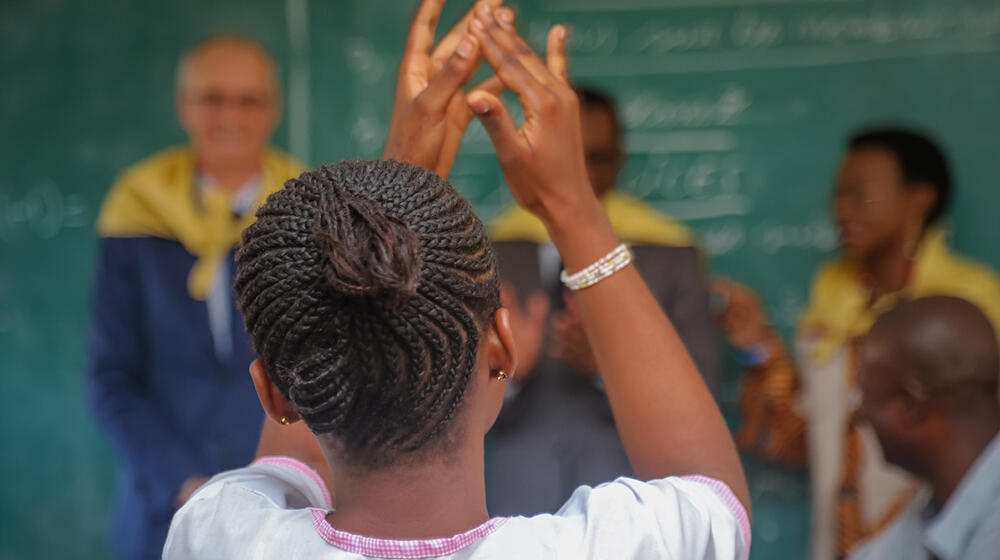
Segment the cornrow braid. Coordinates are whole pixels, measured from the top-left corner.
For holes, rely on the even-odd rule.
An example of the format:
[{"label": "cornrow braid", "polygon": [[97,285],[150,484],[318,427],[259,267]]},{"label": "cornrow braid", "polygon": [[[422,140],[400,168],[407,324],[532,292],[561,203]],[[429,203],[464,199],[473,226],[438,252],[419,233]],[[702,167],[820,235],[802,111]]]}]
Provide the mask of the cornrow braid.
[{"label": "cornrow braid", "polygon": [[369,467],[387,466],[405,454],[426,448],[444,437],[461,405],[476,359],[480,330],[500,305],[496,258],[482,225],[469,204],[442,177],[410,164],[382,160],[347,162],[323,166],[290,180],[259,209],[256,222],[244,231],[234,286],[252,343],[273,382],[314,433],[336,435],[354,461]]}]

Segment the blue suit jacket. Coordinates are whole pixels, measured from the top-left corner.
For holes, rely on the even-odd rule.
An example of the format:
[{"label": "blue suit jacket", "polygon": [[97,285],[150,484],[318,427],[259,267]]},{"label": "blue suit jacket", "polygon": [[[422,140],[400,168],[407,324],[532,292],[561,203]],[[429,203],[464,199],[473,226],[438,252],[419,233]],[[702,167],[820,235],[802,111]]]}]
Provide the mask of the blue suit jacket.
[{"label": "blue suit jacket", "polygon": [[112,533],[113,549],[124,558],[159,558],[173,511],[173,499],[185,479],[196,474],[207,475],[248,464],[254,455],[264,417],[247,369],[254,356],[240,313],[231,305],[232,358],[221,362],[215,353],[206,303],[192,299],[187,290],[188,275],[196,259],[177,241],[152,237],[101,238],[95,279],[88,374],[88,395],[98,421],[120,458]]}]

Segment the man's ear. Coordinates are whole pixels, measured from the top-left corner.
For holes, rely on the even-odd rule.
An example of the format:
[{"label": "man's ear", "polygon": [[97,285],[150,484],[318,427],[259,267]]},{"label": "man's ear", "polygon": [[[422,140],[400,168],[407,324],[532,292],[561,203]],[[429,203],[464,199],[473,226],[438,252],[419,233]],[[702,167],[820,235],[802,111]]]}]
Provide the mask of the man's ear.
[{"label": "man's ear", "polygon": [[487,331],[487,335],[485,341],[490,374],[503,370],[509,377],[513,377],[516,372],[518,359],[509,313],[506,308],[500,308],[494,314],[493,323]]},{"label": "man's ear", "polygon": [[294,412],[284,397],[268,376],[263,364],[259,359],[255,359],[251,364],[249,369],[257,394],[266,413],[271,419],[282,424],[287,424],[297,421],[301,418]]},{"label": "man's ear", "polygon": [[904,417],[908,424],[912,426],[918,425],[928,416],[929,394],[926,386],[915,379],[910,378],[904,381],[901,388],[904,398],[904,402],[906,406],[904,410]]}]

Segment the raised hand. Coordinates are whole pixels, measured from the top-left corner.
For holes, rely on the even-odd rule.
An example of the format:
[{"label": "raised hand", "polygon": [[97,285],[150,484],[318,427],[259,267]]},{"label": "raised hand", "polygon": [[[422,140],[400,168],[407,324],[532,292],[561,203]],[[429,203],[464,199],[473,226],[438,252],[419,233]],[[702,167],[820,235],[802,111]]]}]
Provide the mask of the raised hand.
[{"label": "raised hand", "polygon": [[[423,0],[411,26],[404,56],[399,69],[396,94],[390,129],[383,157],[415,164],[447,177],[466,129],[473,115],[467,104],[463,88],[475,73],[481,62],[478,40],[469,33],[469,22],[474,18],[472,9],[434,48],[434,33],[445,0]],[[497,96],[503,91],[503,83],[494,77],[473,88]],[[494,7],[499,5],[502,0],[483,0],[484,4]]]},{"label": "raised hand", "polygon": [[[673,475],[700,474],[724,481],[748,510],[750,501],[739,458],[724,419],[675,330],[633,265],[628,266],[594,285],[573,293],[577,310],[598,367],[626,451],[636,475],[645,480]],[[518,130],[497,96],[482,91],[469,93],[468,101],[491,137],[511,192],[519,205],[537,215],[545,224],[567,270],[572,273],[593,264],[620,244],[611,224],[591,188],[585,166],[578,103],[566,76],[565,29],[558,25],[549,32],[545,63],[536,56],[514,30],[512,11],[479,5],[470,27],[486,59],[507,88],[518,94],[527,122]]]},{"label": "raised hand", "polygon": [[569,84],[565,51],[566,29],[557,25],[550,30],[547,42],[547,60],[543,62],[513,29],[513,12],[506,8],[495,9],[486,3],[475,6],[476,17],[469,26],[480,43],[484,56],[507,88],[516,93],[523,108],[525,123],[519,130],[497,96],[487,91],[470,92],[467,98],[470,106],[477,114],[493,142],[509,188],[517,203],[545,221],[552,217],[553,209],[588,198],[596,202],[586,174],[577,97]]}]

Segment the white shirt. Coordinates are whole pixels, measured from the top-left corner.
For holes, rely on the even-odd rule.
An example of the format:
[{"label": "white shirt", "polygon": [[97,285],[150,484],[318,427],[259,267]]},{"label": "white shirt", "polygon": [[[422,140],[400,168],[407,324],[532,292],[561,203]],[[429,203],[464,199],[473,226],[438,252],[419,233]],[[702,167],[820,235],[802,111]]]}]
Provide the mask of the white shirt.
[{"label": "white shirt", "polygon": [[248,467],[216,475],[193,495],[174,517],[163,553],[163,559],[317,559],[358,560],[367,558],[528,559],[633,559],[740,560],[748,558],[750,531],[746,511],[724,483],[704,477],[674,477],[646,482],[623,478],[591,488],[582,485],[557,513],[529,517],[493,518],[482,525],[452,537],[423,540],[394,540],[366,537],[334,529],[325,519],[332,506],[320,476],[301,463],[286,457],[265,457]]}]

